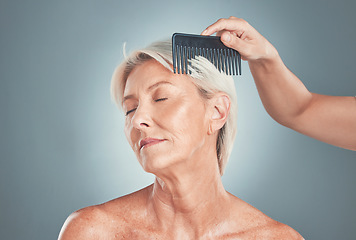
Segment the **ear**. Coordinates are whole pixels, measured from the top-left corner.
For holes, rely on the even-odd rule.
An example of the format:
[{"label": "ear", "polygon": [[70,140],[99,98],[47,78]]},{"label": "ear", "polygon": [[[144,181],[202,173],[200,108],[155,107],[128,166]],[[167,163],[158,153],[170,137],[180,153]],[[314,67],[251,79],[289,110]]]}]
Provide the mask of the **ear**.
[{"label": "ear", "polygon": [[226,93],[217,93],[211,100],[211,105],[212,110],[210,118],[209,128],[208,133],[209,135],[214,134],[214,133],[222,128],[226,122],[230,111],[231,102],[230,99]]}]

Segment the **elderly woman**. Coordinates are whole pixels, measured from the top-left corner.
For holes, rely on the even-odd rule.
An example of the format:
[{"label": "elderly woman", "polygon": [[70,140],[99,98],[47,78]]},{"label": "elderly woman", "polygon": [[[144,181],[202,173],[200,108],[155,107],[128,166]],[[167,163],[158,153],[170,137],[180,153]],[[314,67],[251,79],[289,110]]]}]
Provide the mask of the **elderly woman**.
[{"label": "elderly woman", "polygon": [[172,63],[171,43],[166,41],[153,44],[145,49],[132,53],[115,71],[112,80],[112,94],[117,104],[123,108],[125,113],[125,134],[138,160],[146,172],[153,173],[156,177],[153,184],[141,190],[96,206],[87,207],[69,215],[58,238],[62,240],[77,239],[240,239],[303,239],[295,230],[270,218],[258,210],[229,193],[224,189],[221,178],[232,148],[236,130],[237,103],[235,89],[232,77],[219,72],[209,61],[202,57],[191,60],[191,75],[173,74]]}]

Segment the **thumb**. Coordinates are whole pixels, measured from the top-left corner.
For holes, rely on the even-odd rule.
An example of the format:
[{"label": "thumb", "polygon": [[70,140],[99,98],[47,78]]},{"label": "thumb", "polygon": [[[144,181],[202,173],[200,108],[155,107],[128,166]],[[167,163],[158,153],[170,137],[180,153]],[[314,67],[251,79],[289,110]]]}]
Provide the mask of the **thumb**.
[{"label": "thumb", "polygon": [[221,40],[225,46],[232,48],[243,54],[244,50],[248,47],[246,42],[235,35],[231,34],[230,32],[226,31],[221,36]]}]

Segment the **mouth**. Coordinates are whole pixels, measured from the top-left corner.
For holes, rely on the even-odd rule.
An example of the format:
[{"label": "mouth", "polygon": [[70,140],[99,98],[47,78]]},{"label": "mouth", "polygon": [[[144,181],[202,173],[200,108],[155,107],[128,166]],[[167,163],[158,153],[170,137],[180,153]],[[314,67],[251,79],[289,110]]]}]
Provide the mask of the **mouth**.
[{"label": "mouth", "polygon": [[145,138],[141,140],[139,144],[140,146],[140,150],[141,150],[148,147],[159,143],[165,141],[165,139],[148,138],[147,138]]}]

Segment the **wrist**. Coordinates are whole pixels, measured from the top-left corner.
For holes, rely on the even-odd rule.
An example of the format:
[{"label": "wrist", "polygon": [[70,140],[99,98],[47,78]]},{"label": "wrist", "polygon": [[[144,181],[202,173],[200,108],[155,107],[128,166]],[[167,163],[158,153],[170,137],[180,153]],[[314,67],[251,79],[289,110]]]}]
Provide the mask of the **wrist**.
[{"label": "wrist", "polygon": [[277,50],[272,46],[271,46],[262,57],[256,59],[252,59],[248,60],[248,63],[250,67],[270,67],[274,65],[278,65],[281,63],[281,59]]},{"label": "wrist", "polygon": [[266,63],[275,61],[279,58],[279,54],[277,50],[273,45],[268,42],[264,48],[261,52],[260,56],[256,58],[249,59],[249,62],[254,63],[254,62],[259,63]]}]

